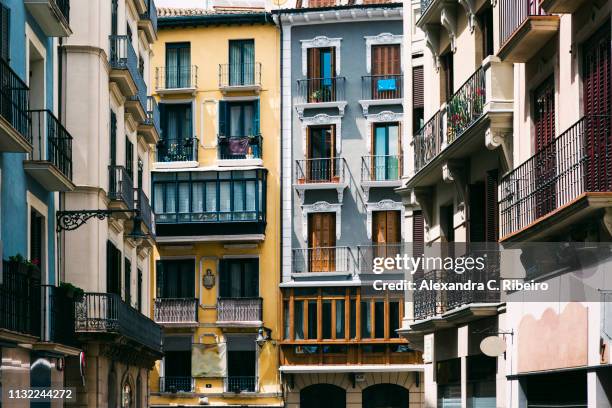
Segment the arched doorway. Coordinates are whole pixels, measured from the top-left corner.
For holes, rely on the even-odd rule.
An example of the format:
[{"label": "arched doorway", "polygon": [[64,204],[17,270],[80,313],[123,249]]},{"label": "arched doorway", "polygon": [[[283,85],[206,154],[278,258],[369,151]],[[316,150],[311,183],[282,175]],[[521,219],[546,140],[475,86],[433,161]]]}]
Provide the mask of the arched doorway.
[{"label": "arched doorway", "polygon": [[346,408],[346,391],[341,387],[330,384],[315,384],[304,388],[300,392],[300,408],[319,408],[323,406],[327,408]]},{"label": "arched doorway", "polygon": [[[30,383],[31,387],[51,387],[51,373],[52,365],[47,359],[43,358],[39,358],[31,365],[30,372]],[[31,408],[51,408],[51,401],[39,401],[37,402],[31,402],[30,405]]]},{"label": "arched doorway", "polygon": [[406,388],[393,384],[377,384],[364,389],[362,393],[362,408],[408,408],[409,404],[409,392]]}]

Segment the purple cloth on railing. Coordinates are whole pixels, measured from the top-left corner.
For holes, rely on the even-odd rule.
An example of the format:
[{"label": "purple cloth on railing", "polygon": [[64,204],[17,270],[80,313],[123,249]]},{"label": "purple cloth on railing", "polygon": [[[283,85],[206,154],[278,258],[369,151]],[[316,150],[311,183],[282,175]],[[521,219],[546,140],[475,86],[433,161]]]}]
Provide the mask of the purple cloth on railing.
[{"label": "purple cloth on railing", "polygon": [[242,138],[236,139],[230,138],[229,143],[229,151],[231,155],[243,155],[247,154],[249,142],[249,138]]}]

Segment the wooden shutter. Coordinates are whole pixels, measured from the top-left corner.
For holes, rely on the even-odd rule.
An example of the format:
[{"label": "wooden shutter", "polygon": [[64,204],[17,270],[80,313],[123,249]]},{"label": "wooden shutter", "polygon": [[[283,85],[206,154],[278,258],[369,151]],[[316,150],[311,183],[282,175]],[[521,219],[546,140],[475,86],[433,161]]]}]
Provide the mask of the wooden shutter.
[{"label": "wooden shutter", "polygon": [[321,65],[320,56],[320,49],[316,48],[309,48],[307,54],[307,78],[319,78],[320,74],[320,63]]},{"label": "wooden shutter", "polygon": [[485,232],[486,217],[485,210],[485,184],[481,182],[479,183],[469,185],[469,242],[485,242],[486,233]]},{"label": "wooden shutter", "polygon": [[424,73],[423,66],[418,66],[413,68],[413,74],[412,78],[413,88],[413,108],[424,108]]},{"label": "wooden shutter", "polygon": [[309,241],[310,253],[309,258],[311,271],[333,271],[335,268],[335,233],[335,213],[314,213],[309,215]]},{"label": "wooden shutter", "polygon": [[400,44],[392,44],[390,45],[374,45],[371,49],[371,55],[372,75],[399,75],[401,72],[401,59]]},{"label": "wooden shutter", "polygon": [[258,98],[254,103],[254,107],[253,108],[254,112],[253,117],[253,134],[255,135],[259,135],[260,133],[260,102]]},{"label": "wooden shutter", "polygon": [[586,41],[583,47],[583,89],[584,111],[585,115],[610,115],[611,99],[611,73],[610,68],[612,63],[610,41],[611,43],[610,21],[607,21],[595,34]]},{"label": "wooden shutter", "polygon": [[219,101],[218,109],[219,131],[219,135],[224,136],[225,136],[229,135],[229,131],[227,121],[228,116],[227,113],[228,108],[227,106],[227,102],[225,101]]},{"label": "wooden shutter", "polygon": [[555,137],[555,98],[554,77],[552,76],[540,85],[534,92],[534,123],[535,127],[534,148],[535,152],[538,157],[537,161],[537,165],[534,170],[537,183],[542,187],[538,189],[533,197],[534,202],[532,206],[535,210],[535,216],[538,218],[547,214],[556,208],[556,185],[552,182],[556,175],[556,147],[550,145]]},{"label": "wooden shutter", "polygon": [[[412,257],[418,257],[424,254],[424,250],[425,243],[424,230],[424,218],[421,210],[414,210],[412,217],[412,248],[413,252]],[[420,267],[415,274],[415,279],[422,277],[422,270]]]},{"label": "wooden shutter", "polygon": [[554,77],[551,76],[535,90],[535,104],[535,151],[539,152],[555,138],[555,98]]},{"label": "wooden shutter", "polygon": [[111,241],[107,241],[107,286],[107,292],[114,294],[121,295],[120,279],[121,265],[121,254],[119,250],[113,245]]},{"label": "wooden shutter", "polygon": [[487,242],[497,242],[499,239],[499,220],[498,197],[498,171],[496,170],[487,171],[485,183],[485,211],[486,215],[485,222],[485,237]]},{"label": "wooden shutter", "polygon": [[10,10],[2,4],[0,4],[0,58],[8,63],[10,56]]}]

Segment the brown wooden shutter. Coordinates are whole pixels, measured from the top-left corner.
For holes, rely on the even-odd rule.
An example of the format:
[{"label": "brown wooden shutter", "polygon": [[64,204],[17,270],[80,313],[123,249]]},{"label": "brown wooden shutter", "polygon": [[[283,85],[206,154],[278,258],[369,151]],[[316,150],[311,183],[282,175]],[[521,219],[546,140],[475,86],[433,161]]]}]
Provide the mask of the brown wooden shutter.
[{"label": "brown wooden shutter", "polygon": [[371,49],[371,65],[372,75],[399,75],[401,72],[401,53],[400,45],[396,44],[390,45],[374,45]]},{"label": "brown wooden shutter", "polygon": [[485,237],[487,242],[497,242],[499,239],[499,219],[498,196],[498,171],[496,170],[487,171],[485,183],[485,211],[486,215],[485,232]]},{"label": "brown wooden shutter", "polygon": [[333,271],[335,268],[335,213],[315,213],[309,215],[309,242],[310,252],[309,256],[310,270],[315,271]]},{"label": "brown wooden shutter", "polygon": [[413,86],[413,108],[424,108],[424,73],[423,66],[418,66],[413,68],[412,84]]},{"label": "brown wooden shutter", "polygon": [[554,77],[551,76],[535,90],[535,116],[534,120],[535,124],[535,151],[539,152],[555,138],[555,98]]},{"label": "brown wooden shutter", "polygon": [[[424,232],[424,218],[421,210],[414,210],[412,218],[412,248],[413,252],[412,256],[417,257],[421,256],[424,252],[425,241]],[[417,279],[422,277],[422,268],[416,271],[414,278]]]},{"label": "brown wooden shutter", "polygon": [[556,147],[550,143],[555,139],[555,96],[554,77],[552,76],[540,85],[534,92],[534,124],[535,130],[534,147],[537,157],[537,164],[534,170],[535,175],[535,179],[540,187],[533,197],[532,207],[535,209],[535,214],[538,218],[547,214],[556,208],[556,184],[552,182],[556,175]]}]

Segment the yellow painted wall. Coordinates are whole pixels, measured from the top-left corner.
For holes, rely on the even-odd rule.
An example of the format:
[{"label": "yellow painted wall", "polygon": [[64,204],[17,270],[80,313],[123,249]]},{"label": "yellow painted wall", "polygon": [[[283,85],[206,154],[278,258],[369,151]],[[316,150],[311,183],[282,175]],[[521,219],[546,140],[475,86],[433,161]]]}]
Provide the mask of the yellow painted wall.
[{"label": "yellow painted wall", "polygon": [[[280,35],[275,26],[258,24],[186,28],[161,29],[158,34],[159,39],[155,44],[152,62],[151,81],[155,84],[155,67],[165,66],[165,42],[191,42],[191,64],[198,66],[198,77],[195,110],[195,134],[200,140],[198,158],[200,166],[215,166],[217,158],[216,142],[218,130],[217,102],[224,97],[218,86],[218,65],[228,63],[228,39],[255,39],[255,61],[262,64],[262,89],[260,93],[260,125],[263,142],[262,156],[264,168],[268,169],[267,180],[267,224],[264,241],[257,243],[200,243],[178,247],[160,246],[157,257],[177,257],[196,258],[196,295],[200,295],[199,325],[193,337],[209,343],[213,338],[201,335],[207,333],[222,336],[223,332],[214,325],[216,318],[216,303],[219,279],[217,268],[219,259],[225,255],[259,255],[259,293],[263,300],[263,312],[264,326],[272,330],[272,339],[278,339],[280,327],[278,286],[280,277]],[[150,376],[151,393],[149,404],[197,404],[199,395],[208,395],[210,403],[281,405],[278,353],[276,342],[269,342],[262,348],[258,348],[259,356],[258,360],[259,396],[254,400],[252,396],[223,394],[223,379],[196,379],[196,396],[184,398],[177,395],[159,394],[159,362]],[[210,268],[216,277],[215,287],[209,290],[203,287],[201,276]],[[164,100],[171,99],[186,99],[187,95],[164,96]],[[177,333],[186,329],[170,329]],[[153,283],[151,290],[152,298],[155,290]],[[155,275],[150,281],[155,283]]]}]

